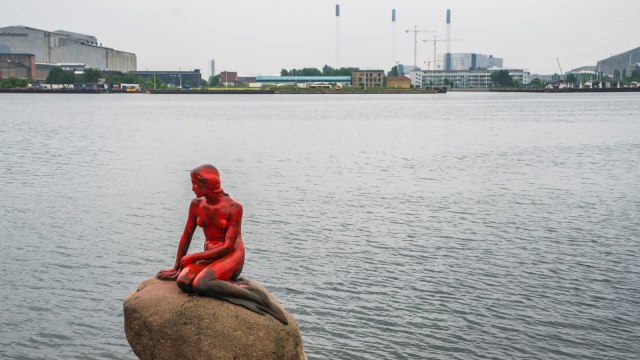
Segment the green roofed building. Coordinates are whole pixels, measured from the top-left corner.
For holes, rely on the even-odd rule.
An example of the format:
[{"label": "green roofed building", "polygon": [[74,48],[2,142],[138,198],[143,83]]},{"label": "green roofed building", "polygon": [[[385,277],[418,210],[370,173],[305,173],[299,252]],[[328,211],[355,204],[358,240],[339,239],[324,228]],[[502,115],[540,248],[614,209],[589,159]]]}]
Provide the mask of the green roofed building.
[{"label": "green roofed building", "polygon": [[351,76],[256,76],[256,82],[265,85],[274,85],[281,84],[286,85],[303,84],[326,83],[334,85],[340,84],[343,85],[347,85],[351,83]]}]

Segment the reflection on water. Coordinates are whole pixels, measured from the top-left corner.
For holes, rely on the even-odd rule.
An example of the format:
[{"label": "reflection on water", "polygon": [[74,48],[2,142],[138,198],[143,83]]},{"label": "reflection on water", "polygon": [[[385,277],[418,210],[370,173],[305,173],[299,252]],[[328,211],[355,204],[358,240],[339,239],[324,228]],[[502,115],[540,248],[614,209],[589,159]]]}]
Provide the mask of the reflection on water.
[{"label": "reflection on water", "polygon": [[[637,254],[640,247],[640,129],[637,94],[527,94],[454,93],[443,95],[256,96],[38,95],[2,94],[0,124],[0,270],[6,275],[0,295],[4,309],[0,321],[0,358],[60,358],[133,359],[123,332],[122,299],[144,279],[171,265],[191,197],[189,169],[209,161],[221,169],[225,190],[245,205],[244,236],[248,251],[244,274],[265,284],[298,320],[309,359],[461,358],[630,359],[640,354],[640,268]],[[197,234],[192,248],[199,249],[202,235]]]}]

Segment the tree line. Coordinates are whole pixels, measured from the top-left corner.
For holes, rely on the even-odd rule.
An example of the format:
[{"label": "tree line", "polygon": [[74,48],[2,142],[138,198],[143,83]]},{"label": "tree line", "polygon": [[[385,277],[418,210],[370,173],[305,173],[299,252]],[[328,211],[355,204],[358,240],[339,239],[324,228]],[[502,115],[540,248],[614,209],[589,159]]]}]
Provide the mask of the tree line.
[{"label": "tree line", "polygon": [[[144,88],[151,89],[156,88],[165,90],[168,86],[156,78],[155,83],[153,79],[145,79],[130,73],[122,74],[113,74],[103,77],[102,73],[95,69],[87,68],[80,74],[75,74],[74,71],[65,70],[59,67],[51,69],[44,83],[52,84],[97,83],[101,78],[109,85],[125,83],[141,84]],[[585,82],[589,80],[595,80],[599,77],[603,81],[619,81],[623,83],[640,82],[640,66],[636,65],[635,69],[628,75],[626,70],[615,70],[612,79],[607,76],[586,74],[578,75],[568,72],[563,79],[567,82],[572,83]],[[350,76],[355,69],[351,68],[334,68],[325,64],[322,69],[307,67],[300,69],[282,69],[280,75],[285,76]],[[507,70],[499,70],[491,73],[491,80],[494,86],[505,87],[517,87],[521,85],[519,81],[511,76]],[[0,84],[0,88],[15,88],[28,86],[28,80],[11,77],[3,80]],[[220,85],[219,75],[209,77],[209,81],[202,79],[202,87]],[[530,82],[529,87],[545,87],[544,83],[541,79],[535,78]],[[395,65],[391,70],[387,72],[387,76],[398,76],[398,69]],[[447,86],[453,85],[449,79],[445,79],[443,83]],[[556,74],[554,80],[561,80],[561,76]]]},{"label": "tree line", "polygon": [[5,79],[1,82],[0,83],[0,88],[3,89],[19,88],[23,88],[28,86],[28,81],[25,79],[19,79],[15,77],[10,77],[6,79]]},{"label": "tree line", "polygon": [[[62,84],[85,83],[97,83],[100,79],[104,79],[104,83],[109,85],[126,83],[127,84],[139,84],[146,89],[167,89],[168,85],[162,82],[159,77],[153,78],[143,78],[132,73],[116,74],[110,74],[105,76],[99,71],[91,68],[86,69],[80,74],[76,74],[72,71],[64,70],[61,68],[52,68],[44,83],[49,84]],[[201,87],[207,87],[207,80],[201,79]],[[188,81],[186,85],[191,85]]]},{"label": "tree line", "polygon": [[617,69],[614,71],[613,78],[614,81],[621,81],[626,83],[633,82],[640,82],[640,66],[636,65],[634,70],[630,73],[632,74],[627,74],[626,68],[621,71]]},{"label": "tree line", "polygon": [[[300,69],[281,69],[280,76],[351,76],[353,71],[355,71],[358,69],[352,68],[348,68],[344,67],[338,68],[334,68],[328,65],[324,65],[322,69],[307,67]],[[397,66],[393,66],[390,71],[387,72],[387,76],[399,76],[398,68]]]},{"label": "tree line", "polygon": [[334,68],[328,65],[323,65],[322,69],[314,68],[291,69],[289,70],[283,68],[280,73],[280,76],[351,76],[353,69],[344,67],[338,68]]},{"label": "tree line", "polygon": [[[63,84],[86,83],[98,83],[100,79],[104,79],[104,82],[110,85],[115,84],[127,83],[136,84],[144,84],[147,82],[142,78],[130,73],[122,74],[112,74],[105,77],[99,70],[88,68],[83,70],[82,74],[75,74],[75,72],[70,70],[65,70],[59,67],[55,67],[50,70],[45,82],[47,84]],[[153,81],[151,81],[151,87],[153,87]]]},{"label": "tree line", "polygon": [[[47,84],[64,84],[87,83],[98,83],[100,79],[104,79],[101,72],[95,69],[88,68],[83,70],[82,74],[75,74],[75,72],[70,70],[65,70],[59,67],[54,67],[49,72],[45,82]],[[131,74],[124,74],[120,75],[116,74],[114,75],[110,75],[105,78],[105,82],[109,84],[132,83],[143,84],[146,80]],[[29,86],[30,80],[24,79],[18,79],[14,77],[3,80],[0,84],[0,88],[23,88]]]}]

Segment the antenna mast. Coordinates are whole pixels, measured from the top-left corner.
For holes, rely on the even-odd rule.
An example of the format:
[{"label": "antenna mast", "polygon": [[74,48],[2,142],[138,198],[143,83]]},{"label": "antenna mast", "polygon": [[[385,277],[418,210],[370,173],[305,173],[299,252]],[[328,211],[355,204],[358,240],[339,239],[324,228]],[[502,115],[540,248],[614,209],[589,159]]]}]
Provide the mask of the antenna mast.
[{"label": "antenna mast", "polygon": [[335,8],[336,26],[336,68],[339,69],[340,67],[340,5],[336,4]]}]

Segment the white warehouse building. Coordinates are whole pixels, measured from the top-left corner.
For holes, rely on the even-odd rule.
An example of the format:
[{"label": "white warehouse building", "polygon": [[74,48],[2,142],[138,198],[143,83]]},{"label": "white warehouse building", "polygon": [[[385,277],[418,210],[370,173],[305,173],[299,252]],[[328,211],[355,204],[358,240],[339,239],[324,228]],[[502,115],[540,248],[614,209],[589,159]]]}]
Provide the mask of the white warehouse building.
[{"label": "white warehouse building", "polygon": [[70,32],[61,30],[52,32],[21,26],[0,27],[0,54],[34,54],[36,62],[45,63],[82,63],[88,68],[126,72],[137,70],[137,60],[135,54],[101,46],[94,36]]},{"label": "white warehouse building", "polygon": [[494,69],[470,70],[456,70],[446,71],[442,70],[430,71],[414,71],[409,74],[413,86],[417,88],[440,87],[445,85],[445,78],[453,87],[468,88],[488,88],[492,86],[491,74],[495,71],[505,70],[509,72],[509,75],[518,80],[521,84],[526,85],[530,83],[531,79],[529,72],[521,69],[506,69],[492,68]]}]

